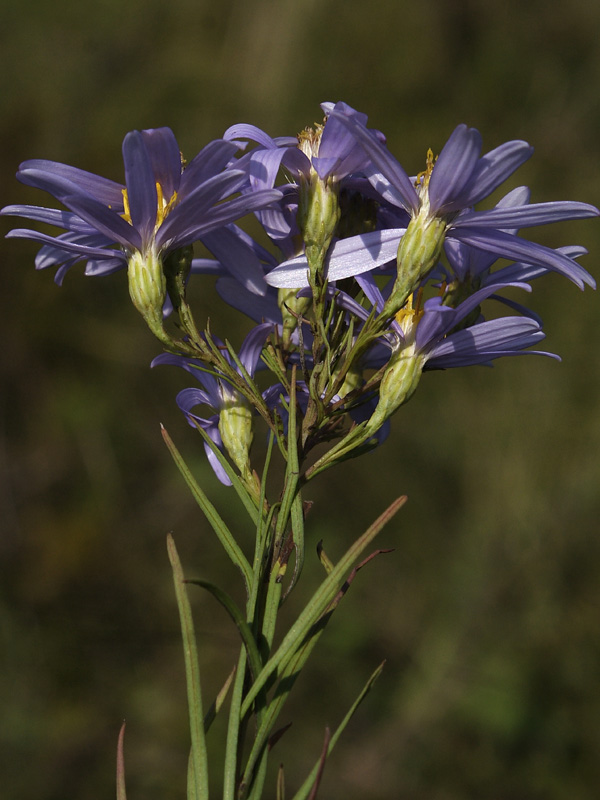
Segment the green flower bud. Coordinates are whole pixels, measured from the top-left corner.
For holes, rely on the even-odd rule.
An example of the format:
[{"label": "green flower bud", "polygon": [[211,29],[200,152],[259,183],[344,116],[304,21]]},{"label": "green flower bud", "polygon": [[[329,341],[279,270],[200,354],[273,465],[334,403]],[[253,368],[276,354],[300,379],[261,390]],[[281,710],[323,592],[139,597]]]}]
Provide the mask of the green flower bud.
[{"label": "green flower bud", "polygon": [[429,184],[436,161],[430,148],[427,153],[426,170],[418,175],[415,186],[420,200],[419,212],[411,220],[400,242],[397,257],[397,277],[390,296],[384,307],[382,316],[390,317],[396,314],[402,308],[409,297],[418,287],[423,278],[435,267],[440,257],[449,221],[445,216],[438,213],[432,213],[429,196]]},{"label": "green flower bud", "polygon": [[409,298],[404,308],[397,312],[396,319],[403,332],[403,339],[397,350],[393,353],[382,378],[379,391],[379,401],[375,411],[367,423],[367,432],[372,436],[394,412],[403,404],[409,400],[417,387],[426,361],[426,357],[417,351],[415,340],[418,323],[423,313],[421,305],[421,292],[418,293],[414,308],[412,294]]},{"label": "green flower bud", "polygon": [[416,389],[420,379],[425,361],[424,357],[411,352],[412,348],[406,350],[398,351],[390,360],[381,382],[379,401],[375,411],[367,423],[367,430],[370,435],[374,435],[388,418],[403,404],[409,400]]},{"label": "green flower bud", "polygon": [[[301,174],[297,220],[305,245],[305,250],[310,272],[310,284],[319,286],[323,284],[322,270],[326,254],[336,230],[340,215],[337,182],[330,178],[322,180],[311,165],[308,176]],[[314,129],[307,129],[299,135],[299,146],[309,159],[318,155],[323,126],[317,124]]]},{"label": "green flower bud", "polygon": [[447,222],[439,217],[430,217],[428,209],[423,206],[416,217],[412,219],[400,241],[397,258],[397,277],[391,294],[382,312],[387,316],[391,316],[397,313],[404,305],[409,296],[415,291],[423,278],[435,267],[439,260],[444,242]]},{"label": "green flower bud", "polygon": [[153,332],[160,331],[164,336],[162,317],[162,311],[166,296],[166,281],[163,269],[161,257],[152,249],[145,253],[134,251],[128,259],[128,280],[130,297],[135,307],[142,315]]},{"label": "green flower bud", "polygon": [[243,398],[236,393],[220,411],[218,427],[225,448],[244,480],[248,481],[252,479],[252,472],[249,457],[249,453],[253,438],[253,414],[252,410]]}]

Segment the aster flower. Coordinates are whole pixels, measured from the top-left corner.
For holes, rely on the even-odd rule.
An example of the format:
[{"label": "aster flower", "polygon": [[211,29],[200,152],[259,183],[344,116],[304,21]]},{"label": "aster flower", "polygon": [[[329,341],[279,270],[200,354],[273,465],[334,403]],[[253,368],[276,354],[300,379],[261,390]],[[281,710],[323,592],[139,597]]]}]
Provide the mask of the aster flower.
[{"label": "aster flower", "polygon": [[[511,316],[486,321],[476,313],[478,320],[466,327],[462,324],[477,311],[481,303],[500,289],[510,286],[531,290],[527,284],[514,281],[506,284],[494,283],[477,290],[455,308],[444,304],[441,295],[430,299],[421,306],[418,299],[413,307],[412,298],[396,316],[385,335],[378,339],[361,360],[362,369],[377,368],[388,362],[381,382],[379,404],[366,426],[365,435],[373,436],[400,405],[410,399],[418,384],[423,371],[481,364],[489,365],[494,360],[503,356],[534,354],[559,358],[549,352],[528,349],[546,337],[540,322],[530,317]],[[336,292],[335,301],[364,323],[369,316],[369,311],[343,292]],[[362,288],[378,310],[382,309],[385,301],[375,283],[363,278],[361,282]]]},{"label": "aster flower", "polygon": [[[367,116],[340,102],[335,104],[327,102],[320,105],[325,116],[325,123],[303,131],[298,137],[281,137],[274,139],[254,125],[238,124],[230,127],[223,135],[224,140],[239,144],[246,140],[253,142],[258,146],[240,160],[251,162],[251,166],[243,165],[248,171],[253,189],[272,188],[275,184],[278,172],[282,165],[296,183],[302,180],[310,180],[311,172],[316,173],[320,180],[338,183],[348,176],[363,172],[369,160],[362,147],[339,121],[336,115],[352,118],[360,125],[366,126]],[[383,141],[383,135],[377,131],[372,131],[372,135]]]},{"label": "aster flower", "polygon": [[[377,195],[364,176],[370,158],[332,112],[355,119],[358,124],[365,126],[368,118],[344,103],[323,103],[321,107],[325,115],[324,123],[315,125],[301,132],[296,139],[272,139],[259,129],[249,125],[236,125],[226,131],[224,138],[237,141],[241,139],[253,141],[258,146],[240,159],[250,176],[249,186],[254,189],[274,186],[281,166],[292,181],[282,188],[284,194],[280,203],[259,214],[259,218],[271,238],[281,247],[284,257],[291,258],[301,252],[305,252],[314,275],[322,269],[323,258],[334,236],[348,236],[376,226],[373,218],[377,207],[373,200]],[[360,213],[356,213],[356,201],[360,196],[362,205]],[[383,135],[377,131],[372,131],[373,136],[383,141]]]},{"label": "aster flower", "polygon": [[129,267],[131,299],[145,316],[151,315],[162,328],[160,320],[166,289],[163,265],[168,255],[187,247],[207,233],[279,198],[280,192],[271,189],[240,196],[225,203],[221,202],[247,184],[247,174],[242,170],[230,168],[231,159],[238,148],[234,143],[218,140],[210,143],[184,168],[177,141],[169,127],[127,133],[123,143],[125,186],[76,168],[55,162],[35,160],[22,163],[17,176],[21,182],[49,192],[66,207],[68,211],[25,205],[8,206],[2,210],[3,214],[15,215],[63,228],[66,232],[55,237],[26,229],[14,229],[7,236],[33,239],[44,244],[36,259],[36,268],[58,267],[56,280],[60,283],[68,269],[79,260],[87,261],[86,273],[98,275]]},{"label": "aster flower", "polygon": [[[509,231],[565,220],[598,216],[598,209],[586,203],[564,202],[507,205],[484,211],[476,211],[471,207],[489,195],[532,155],[532,148],[524,141],[509,141],[480,158],[481,138],[478,131],[461,124],[457,127],[435,161],[430,150],[425,173],[414,183],[381,141],[353,118],[339,114],[334,109],[330,114],[349,130],[369,155],[372,165],[367,177],[382,199],[407,213],[411,219],[406,230],[397,232],[399,270],[393,307],[388,308],[392,313],[401,308],[410,292],[436,265],[445,241],[455,240],[492,256],[507,258],[564,274],[582,289],[584,285],[596,286],[593,277],[571,258],[563,253],[523,239]],[[359,274],[389,263],[393,240],[385,237],[385,231],[377,231],[346,241],[344,251],[329,253],[328,280]],[[289,280],[297,281],[303,270],[299,258],[278,267],[266,280],[276,287]],[[300,285],[308,284],[305,277]]]},{"label": "aster flower", "polygon": [[[531,354],[555,356],[546,352],[525,350],[545,337],[540,321],[531,314],[525,319],[514,316],[485,321],[479,312],[480,304],[502,289],[511,287],[531,291],[531,287],[525,282],[513,281],[490,283],[474,292],[454,308],[445,304],[442,295],[431,298],[422,304],[419,298],[413,307],[412,298],[391,322],[387,331],[375,341],[361,359],[360,365],[363,370],[381,368],[397,354],[407,357],[419,359],[423,370],[485,364],[504,355]],[[365,323],[371,314],[371,308],[366,308],[345,292],[330,287],[330,297],[342,308],[350,313],[360,323]],[[361,276],[359,280],[365,296],[379,313],[385,304],[384,296],[370,276]],[[465,327],[465,319],[473,322]]]}]

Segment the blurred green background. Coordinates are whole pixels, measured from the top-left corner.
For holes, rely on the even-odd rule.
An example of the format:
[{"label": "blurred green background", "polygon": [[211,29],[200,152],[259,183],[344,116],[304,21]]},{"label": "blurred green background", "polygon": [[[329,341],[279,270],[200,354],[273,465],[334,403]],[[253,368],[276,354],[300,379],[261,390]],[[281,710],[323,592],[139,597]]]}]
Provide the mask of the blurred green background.
[{"label": "blurred green background", "polygon": [[[324,476],[308,493],[316,505],[309,519],[309,555],[303,586],[289,602],[291,615],[321,575],[313,547],[320,538],[335,558],[395,496],[407,492],[410,501],[379,541],[396,552],[373,562],[356,580],[297,687],[297,697],[281,720],[294,722],[272,756],[285,762],[291,795],[319,754],[325,725],[336,725],[374,667],[386,657],[386,671],[346,732],[326,769],[320,796],[334,800],[592,799],[600,787],[600,494],[600,382],[598,298],[555,276],[535,286],[531,304],[544,318],[548,348],[562,354],[562,364],[536,357],[501,361],[495,369],[473,368],[426,375],[414,399],[397,415],[393,434],[381,451]],[[188,740],[181,647],[165,544],[166,531],[174,531],[187,572],[239,588],[162,444],[158,424],[163,421],[232,525],[242,516],[207,468],[200,444],[175,408],[174,394],[188,382],[175,370],[149,371],[157,347],[128,300],[125,275],[88,279],[75,267],[59,290],[49,272],[33,272],[34,243],[2,240],[0,504],[0,771],[3,797],[25,800],[94,800],[113,796],[116,738],[122,718],[128,721],[125,750],[130,798],[184,797]],[[20,160],[37,157],[64,161],[121,181],[121,141],[127,130],[169,125],[188,157],[234,122],[252,122],[274,135],[292,134],[321,118],[319,102],[342,100],[367,113],[411,174],[422,169],[427,146],[438,152],[457,122],[480,128],[486,150],[514,137],[529,140],[537,151],[509,185],[529,184],[535,200],[569,199],[600,203],[600,4],[592,0],[507,0],[501,3],[422,0],[418,3],[296,0],[191,0],[3,2],[0,38],[0,204],[45,200],[13,179]],[[236,633],[210,596],[194,596],[207,699],[219,688],[237,653]],[[583,264],[599,277],[600,227],[594,220],[531,232],[548,246],[583,243],[592,253]],[[198,319],[212,312],[214,329],[241,343],[246,324],[219,316],[209,281],[195,288]],[[219,794],[222,723],[216,723],[211,739],[215,796]],[[17,222],[3,219],[2,234]]]}]

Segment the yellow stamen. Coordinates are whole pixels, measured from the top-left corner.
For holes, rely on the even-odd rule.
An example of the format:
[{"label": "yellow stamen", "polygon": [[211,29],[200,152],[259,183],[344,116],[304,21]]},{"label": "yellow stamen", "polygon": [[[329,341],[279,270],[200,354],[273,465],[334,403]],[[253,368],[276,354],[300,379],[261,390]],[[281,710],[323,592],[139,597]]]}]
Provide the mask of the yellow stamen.
[{"label": "yellow stamen", "polygon": [[424,186],[428,185],[437,157],[434,157],[432,149],[430,147],[427,152],[426,161],[426,169],[417,175],[415,181],[415,187]]},{"label": "yellow stamen", "polygon": [[123,200],[124,212],[121,216],[130,224],[132,224],[129,205],[127,189],[125,187],[122,191]]},{"label": "yellow stamen", "polygon": [[304,130],[297,136],[299,144],[298,145],[299,149],[310,159],[318,154],[321,139],[324,127],[324,124],[315,123],[313,128],[309,127]]},{"label": "yellow stamen", "polygon": [[[155,223],[155,233],[177,203],[178,199],[177,192],[174,192],[170,199],[166,201],[160,184],[156,181],[157,203],[157,211]],[[127,189],[125,188],[122,190],[124,212],[121,214],[122,218],[130,224],[132,224]]]},{"label": "yellow stamen", "polygon": [[158,202],[157,205],[157,212],[156,229],[160,226],[173,208],[177,203],[178,199],[177,192],[174,192],[170,199],[166,201],[163,194],[162,188],[158,182],[156,184]]},{"label": "yellow stamen", "polygon": [[423,289],[419,287],[415,301],[414,293],[410,294],[404,306],[395,315],[396,321],[405,332],[420,320],[424,312],[422,301],[423,295]]}]

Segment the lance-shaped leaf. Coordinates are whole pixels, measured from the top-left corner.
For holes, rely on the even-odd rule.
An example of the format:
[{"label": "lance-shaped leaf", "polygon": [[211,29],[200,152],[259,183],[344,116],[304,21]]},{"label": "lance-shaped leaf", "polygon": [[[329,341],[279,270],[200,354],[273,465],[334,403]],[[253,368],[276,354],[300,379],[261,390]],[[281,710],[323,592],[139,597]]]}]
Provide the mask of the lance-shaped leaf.
[{"label": "lance-shaped leaf", "polygon": [[265,746],[271,735],[271,731],[280,712],[292,689],[293,685],[328,623],[334,611],[347,591],[359,570],[379,554],[390,552],[390,550],[377,550],[366,558],[353,569],[325,611],[310,629],[301,645],[281,672],[279,676],[280,680],[272,700],[263,712],[251,751],[249,756],[241,783],[242,788],[252,780],[252,772],[258,759],[264,755]]},{"label": "lance-shaped leaf", "polygon": [[167,538],[167,548],[172,569],[181,626],[183,641],[191,740],[191,759],[193,767],[190,771],[193,780],[188,785],[188,800],[208,800],[208,768],[201,693],[200,674],[194,628],[191,609],[185,585],[183,572],[172,536],[170,534]]},{"label": "lance-shaped leaf", "polygon": [[270,678],[273,673],[281,674],[294,655],[302,645],[306,637],[338,593],[351,567],[385,525],[397,512],[406,501],[406,497],[402,496],[395,500],[349,549],[322,583],[309,602],[278,648],[265,665],[250,689],[242,706],[242,717],[247,713],[258,694]]},{"label": "lance-shaped leaf", "polygon": [[195,480],[178,450],[171,439],[165,428],[161,425],[161,431],[166,444],[179,470],[191,491],[194,498],[202,510],[231,560],[241,571],[245,581],[246,588],[248,592],[252,579],[252,571],[247,560],[233,536],[213,505],[206,496]]}]

